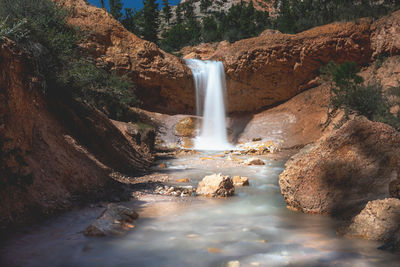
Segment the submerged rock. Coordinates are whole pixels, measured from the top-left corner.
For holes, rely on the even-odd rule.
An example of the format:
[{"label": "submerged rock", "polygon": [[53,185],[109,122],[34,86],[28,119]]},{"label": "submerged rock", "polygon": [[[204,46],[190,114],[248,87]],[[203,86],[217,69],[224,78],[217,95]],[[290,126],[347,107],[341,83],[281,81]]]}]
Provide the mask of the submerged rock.
[{"label": "submerged rock", "polygon": [[191,181],[187,178],[183,178],[181,179],[176,179],[175,182],[180,183],[188,183]]},{"label": "submerged rock", "polygon": [[263,162],[264,161],[258,158],[251,158],[247,160],[243,163],[246,165],[265,165],[265,163]]},{"label": "submerged rock", "polygon": [[234,176],[233,178],[233,182],[234,186],[249,186],[249,178],[245,177],[238,176]]},{"label": "submerged rock", "polygon": [[233,195],[235,190],[232,179],[228,176],[224,176],[220,174],[211,174],[213,175],[205,176],[202,181],[199,182],[198,187],[196,193],[200,195],[216,197],[226,197],[231,196]]},{"label": "submerged rock", "polygon": [[85,229],[84,234],[87,236],[99,236],[118,235],[122,235],[130,229],[135,227],[132,224],[139,216],[133,209],[126,207],[114,204],[108,204],[106,209],[97,220]]},{"label": "submerged rock", "polygon": [[358,237],[372,240],[383,241],[389,240],[390,238],[399,227],[400,217],[400,200],[395,198],[386,198],[388,199],[370,201],[362,211],[358,215],[354,217],[349,227],[344,232],[347,236],[354,237]]}]

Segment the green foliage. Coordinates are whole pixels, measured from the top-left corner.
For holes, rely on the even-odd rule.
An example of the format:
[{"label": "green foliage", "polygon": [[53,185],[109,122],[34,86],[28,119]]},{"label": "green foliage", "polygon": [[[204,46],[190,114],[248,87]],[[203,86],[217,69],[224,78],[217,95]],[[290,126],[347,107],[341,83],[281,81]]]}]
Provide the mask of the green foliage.
[{"label": "green foliage", "polygon": [[163,0],[163,9],[162,7],[163,16],[166,22],[169,24],[170,20],[172,16],[171,8],[169,4],[169,1],[167,0]]},{"label": "green foliage", "polygon": [[[162,34],[163,40],[159,43],[163,49],[169,51],[176,51],[187,45],[195,45],[201,42],[215,42],[225,40],[232,42],[245,38],[256,36],[262,32],[270,24],[268,14],[269,13],[258,11],[255,9],[252,3],[248,4],[243,2],[232,6],[226,14],[222,12],[217,12],[212,15],[204,16],[200,24],[194,14],[193,6],[191,2],[186,2],[177,6],[176,10],[177,20],[175,26]],[[202,4],[208,8],[212,3],[205,0]],[[184,18],[185,23],[182,22]]]},{"label": "green foliage", "polygon": [[[134,106],[139,104],[134,95],[134,85],[126,79],[96,66],[95,62],[91,59],[87,59],[81,54],[77,44],[81,37],[76,30],[66,24],[67,10],[59,9],[51,0],[1,0],[0,5],[0,13],[1,29],[16,28],[25,34],[15,36],[11,34],[6,35],[28,51],[33,57],[36,68],[36,74],[43,79],[43,92],[52,96],[65,95],[61,92],[70,92],[70,95],[98,108],[114,119],[119,119],[125,117],[129,106]],[[18,23],[22,21],[27,23]]]},{"label": "green foliage", "polygon": [[0,22],[0,43],[3,38],[7,37],[11,39],[18,40],[25,38],[28,33],[23,27],[27,20],[23,19],[15,22],[11,25],[8,25],[7,20],[8,22],[8,16],[1,21]]},{"label": "green foliage", "polygon": [[158,16],[158,5],[155,0],[143,0],[144,7],[143,8],[143,16],[144,20],[143,31],[142,35],[144,39],[156,43],[158,40],[158,35],[157,37],[159,23]]},{"label": "green foliage", "polygon": [[335,109],[343,108],[347,117],[350,112],[356,112],[357,114],[365,116],[371,120],[387,123],[396,128],[400,128],[400,118],[390,113],[391,104],[388,97],[383,92],[381,84],[372,84],[365,86],[363,78],[358,75],[359,70],[357,66],[354,62],[347,62],[337,65],[331,61],[329,64],[321,68],[321,75],[323,78],[332,82],[330,104]]},{"label": "green foliage", "polygon": [[201,0],[200,5],[200,11],[203,13],[207,13],[209,7],[212,5],[212,1],[210,0]]},{"label": "green foliage", "polygon": [[356,1],[332,0],[280,0],[275,2],[275,6],[280,10],[279,15],[275,23],[275,27],[282,32],[287,33],[297,33],[313,27],[330,23],[336,21],[349,21],[364,17],[378,17],[388,13],[388,12],[399,8],[396,0],[391,0],[379,2],[366,0]]},{"label": "green foliage", "polygon": [[122,17],[123,16],[122,11],[123,5],[121,0],[109,0],[110,12],[110,13],[115,19],[120,20]]},{"label": "green foliage", "polygon": [[204,17],[202,21],[202,38],[204,42],[215,42],[219,40],[220,40],[220,35],[218,31],[218,25],[216,21],[213,17]]},{"label": "green foliage", "polygon": [[58,78],[59,84],[62,88],[69,88],[75,98],[78,98],[90,105],[93,106],[102,111],[112,119],[121,120],[127,120],[126,115],[129,109],[129,106],[137,106],[139,103],[134,94],[134,87],[132,82],[125,76],[120,77],[114,73],[109,73],[103,68],[97,67],[91,59],[80,59],[75,61],[70,62],[65,70],[59,74]]}]

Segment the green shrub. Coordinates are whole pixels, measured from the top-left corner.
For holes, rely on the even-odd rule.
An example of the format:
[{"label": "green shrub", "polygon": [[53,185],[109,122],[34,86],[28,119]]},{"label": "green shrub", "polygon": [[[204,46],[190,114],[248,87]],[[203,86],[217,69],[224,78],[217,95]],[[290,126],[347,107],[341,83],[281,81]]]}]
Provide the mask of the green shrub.
[{"label": "green shrub", "polygon": [[22,29],[27,20],[23,19],[15,22],[11,25],[7,24],[8,19],[8,15],[7,17],[1,20],[0,23],[0,41],[4,39],[6,37],[16,40],[20,40],[24,38],[28,34],[26,30]]},{"label": "green shrub", "polygon": [[114,73],[110,73],[103,69],[98,67],[89,59],[82,59],[68,63],[68,68],[58,74],[58,84],[63,88],[71,90],[74,97],[78,98],[102,111],[112,119],[128,121],[132,119],[129,113],[129,106],[136,106],[140,103],[136,98],[134,92],[134,86],[131,80],[124,76],[120,77]]},{"label": "green shrub", "polygon": [[36,75],[43,77],[43,92],[48,94],[50,89],[52,96],[56,96],[58,91],[66,91],[70,91],[70,95],[98,108],[114,119],[120,119],[129,117],[129,106],[136,106],[139,102],[135,99],[133,83],[125,77],[121,77],[102,68],[97,67],[94,60],[84,56],[78,48],[78,42],[85,37],[78,33],[76,29],[67,25],[66,20],[69,10],[61,9],[50,0],[0,0],[0,32],[12,39],[28,51],[34,58]]},{"label": "green shrub", "polygon": [[[391,103],[387,95],[383,93],[382,86],[379,84],[374,84],[364,85],[363,82],[364,82],[363,78],[358,75],[359,70],[357,66],[354,62],[348,62],[338,65],[332,62],[320,69],[322,77],[331,81],[331,89],[330,106],[335,109],[344,108],[346,118],[351,111],[364,116],[371,120],[387,123],[398,129],[400,125],[399,117],[391,113],[390,109],[395,103]],[[396,94],[400,92],[393,90]]]}]

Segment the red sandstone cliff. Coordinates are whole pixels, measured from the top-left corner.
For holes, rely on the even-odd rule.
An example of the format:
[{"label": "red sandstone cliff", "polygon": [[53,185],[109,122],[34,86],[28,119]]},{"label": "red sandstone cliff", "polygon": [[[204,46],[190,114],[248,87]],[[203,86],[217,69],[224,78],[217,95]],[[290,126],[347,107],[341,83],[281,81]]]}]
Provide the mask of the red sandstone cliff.
[{"label": "red sandstone cliff", "polygon": [[23,222],[69,208],[76,199],[92,200],[102,198],[113,192],[120,192],[120,186],[108,176],[114,171],[133,173],[143,172],[151,163],[152,158],[147,149],[139,146],[124,136],[105,115],[78,102],[53,99],[49,101],[42,96],[40,84],[34,75],[32,62],[28,55],[19,49],[12,41],[6,40],[0,45],[0,228],[15,223]]}]

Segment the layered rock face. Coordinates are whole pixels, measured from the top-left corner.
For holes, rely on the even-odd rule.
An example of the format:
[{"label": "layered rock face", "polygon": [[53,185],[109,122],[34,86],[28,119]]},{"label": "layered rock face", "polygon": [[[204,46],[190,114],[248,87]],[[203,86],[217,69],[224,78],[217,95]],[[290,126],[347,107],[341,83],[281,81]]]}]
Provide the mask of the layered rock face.
[{"label": "layered rock face", "polygon": [[90,5],[84,0],[53,0],[60,5],[71,10],[71,14],[68,23],[79,28],[87,35],[87,40],[81,44],[82,48],[88,53],[95,57],[99,62],[106,63],[109,68],[119,73],[128,75],[135,83],[139,87],[137,93],[144,103],[144,108],[167,113],[190,113],[194,112],[195,99],[194,96],[194,85],[190,71],[182,61],[176,57],[162,51],[153,43],[141,39],[128,31],[105,10]]},{"label": "layered rock face", "polygon": [[277,31],[267,30],[258,37],[242,40],[230,45],[224,42],[211,46],[202,45],[197,47],[184,49],[185,57],[191,57],[203,59],[223,60],[226,74],[228,93],[228,112],[253,112],[264,109],[272,105],[285,101],[304,90],[317,85],[315,79],[318,75],[319,68],[330,61],[341,63],[345,61],[354,61],[360,64],[369,63],[372,51],[370,47],[370,21],[364,20],[359,23],[339,23],[322,26],[295,35],[283,34]]},{"label": "layered rock face", "polygon": [[319,68],[330,61],[340,62],[349,61],[354,61],[361,65],[369,62],[371,53],[369,41],[370,28],[370,21],[364,20],[360,24],[350,23],[339,23],[319,27],[294,35],[283,34],[271,31],[270,34],[263,34],[258,37],[239,41],[226,48],[216,51],[212,58],[224,61],[227,80],[229,111],[253,112],[287,100],[305,89],[315,86],[313,79],[317,78]]},{"label": "layered rock face", "polygon": [[[398,54],[398,38],[400,10],[373,23],[368,20],[361,20],[356,23],[336,23],[314,28],[295,35],[283,34],[277,31],[267,30],[258,37],[242,40],[232,44],[224,42],[213,45],[205,45],[199,49],[185,48],[185,55],[193,58],[223,60],[226,73],[228,93],[228,112],[255,112],[289,99],[299,93],[316,85],[315,79],[320,67],[332,60],[336,62],[353,61],[361,65],[369,63],[371,58],[383,54]],[[89,5],[83,0],[54,0],[59,4],[73,10],[68,23],[79,27],[89,35],[88,40],[81,46],[101,62],[105,62],[111,69],[128,75],[139,87],[137,93],[144,103],[144,108],[154,111],[169,113],[194,113],[194,86],[190,71],[181,60],[160,50],[155,44],[142,40],[126,30],[104,10]]]},{"label": "layered rock face", "polygon": [[40,81],[33,74],[33,64],[28,55],[19,50],[12,41],[4,41],[0,48],[0,228],[13,223],[25,222],[31,219],[39,218],[69,208],[75,200],[94,200],[106,197],[112,193],[121,194],[121,189],[118,183],[108,176],[113,171],[136,173],[144,171],[151,163],[152,157],[145,149],[133,144],[101,113],[74,101],[52,99],[48,102],[42,97]]},{"label": "layered rock face", "polygon": [[360,211],[368,201],[382,198],[389,197],[389,183],[397,178],[398,167],[400,163],[400,134],[388,125],[369,121],[364,118],[358,118],[348,122],[327,138],[319,141],[315,144],[306,147],[288,161],[284,172],[280,175],[279,182],[281,190],[289,208],[295,209],[308,213],[316,213],[340,215],[345,217],[354,215]]}]

